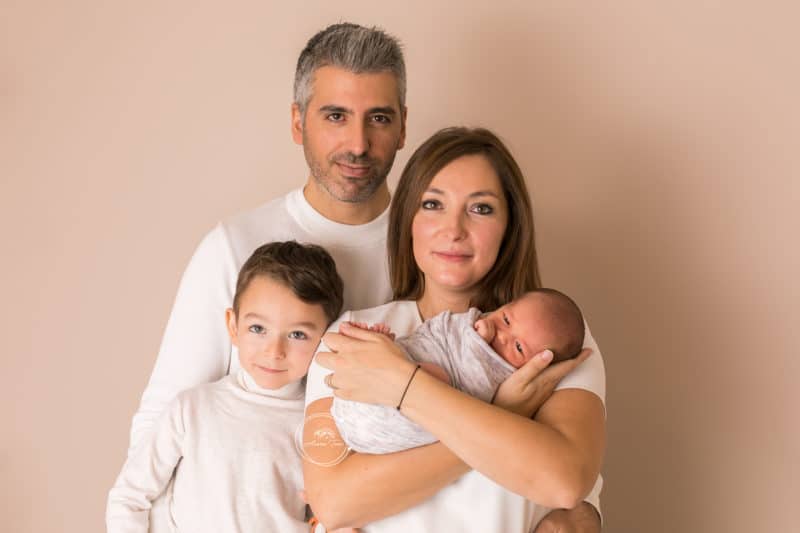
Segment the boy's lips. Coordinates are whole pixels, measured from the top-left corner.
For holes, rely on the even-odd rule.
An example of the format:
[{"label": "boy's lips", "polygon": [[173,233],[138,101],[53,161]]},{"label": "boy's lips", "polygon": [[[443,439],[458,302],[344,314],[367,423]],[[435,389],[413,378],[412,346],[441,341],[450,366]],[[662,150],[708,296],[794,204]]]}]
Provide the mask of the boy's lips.
[{"label": "boy's lips", "polygon": [[257,368],[262,371],[266,373],[278,373],[285,372],[288,370],[282,369],[275,369],[258,365],[253,365]]}]

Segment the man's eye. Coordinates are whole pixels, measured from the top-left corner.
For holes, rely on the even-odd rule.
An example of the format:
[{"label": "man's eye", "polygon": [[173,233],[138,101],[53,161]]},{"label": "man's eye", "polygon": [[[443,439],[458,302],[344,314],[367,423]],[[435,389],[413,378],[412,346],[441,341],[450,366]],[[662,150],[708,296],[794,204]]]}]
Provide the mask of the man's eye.
[{"label": "man's eye", "polygon": [[261,334],[265,332],[266,331],[264,327],[260,325],[252,325],[247,329],[251,332],[257,334]]},{"label": "man's eye", "polygon": [[482,215],[487,215],[493,213],[495,209],[491,205],[487,204],[475,204],[471,209],[472,212]]},{"label": "man's eye", "polygon": [[375,122],[383,124],[387,124],[391,123],[391,119],[389,116],[383,115],[373,115],[371,118],[373,122]]},{"label": "man's eye", "polygon": [[422,209],[427,210],[437,209],[440,207],[440,203],[436,200],[432,200],[428,199],[429,200],[423,200],[421,204]]},{"label": "man's eye", "polygon": [[327,120],[334,122],[340,122],[344,119],[344,115],[341,113],[331,113],[326,116]]},{"label": "man's eye", "polygon": [[517,341],[515,341],[515,346],[518,352],[521,354],[523,353],[523,350],[521,344]]},{"label": "man's eye", "polygon": [[289,333],[289,337],[290,339],[299,340],[304,340],[308,339],[308,337],[305,332],[299,331],[293,331]]}]

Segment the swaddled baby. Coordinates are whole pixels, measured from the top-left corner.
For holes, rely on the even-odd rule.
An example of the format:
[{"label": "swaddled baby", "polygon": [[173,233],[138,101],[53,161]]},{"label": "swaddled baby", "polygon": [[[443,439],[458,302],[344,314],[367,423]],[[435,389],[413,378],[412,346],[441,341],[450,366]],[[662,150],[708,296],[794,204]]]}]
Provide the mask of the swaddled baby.
[{"label": "swaddled baby", "polygon": [[[538,353],[549,348],[553,353],[553,363],[575,357],[583,347],[584,321],[579,308],[568,296],[552,289],[536,289],[485,315],[475,308],[463,313],[443,312],[426,321],[410,335],[396,340],[412,360],[420,363],[424,370],[466,393],[487,402],[492,400],[498,387],[508,376]],[[344,441],[355,451],[376,454],[389,453],[437,442],[435,437],[394,408],[334,398],[331,411]],[[387,334],[392,334],[383,325],[369,327]]]}]

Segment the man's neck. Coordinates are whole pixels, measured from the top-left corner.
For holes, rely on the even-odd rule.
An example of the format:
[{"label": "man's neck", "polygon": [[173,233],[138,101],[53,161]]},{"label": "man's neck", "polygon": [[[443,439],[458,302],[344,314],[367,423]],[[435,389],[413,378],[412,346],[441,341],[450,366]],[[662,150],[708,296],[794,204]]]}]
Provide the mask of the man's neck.
[{"label": "man's neck", "polygon": [[337,223],[352,225],[361,225],[372,221],[384,212],[390,203],[390,193],[385,183],[366,201],[354,203],[343,202],[331,197],[326,191],[322,190],[313,183],[313,178],[309,180],[303,190],[304,197],[312,207],[326,218]]}]

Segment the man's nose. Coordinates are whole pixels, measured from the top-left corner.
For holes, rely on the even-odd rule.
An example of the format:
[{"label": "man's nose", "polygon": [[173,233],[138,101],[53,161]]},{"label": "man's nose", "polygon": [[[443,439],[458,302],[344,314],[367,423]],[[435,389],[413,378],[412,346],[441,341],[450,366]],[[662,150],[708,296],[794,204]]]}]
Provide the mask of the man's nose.
[{"label": "man's nose", "polygon": [[356,156],[361,156],[366,155],[370,148],[369,131],[366,125],[361,121],[352,121],[348,130],[347,150]]}]

